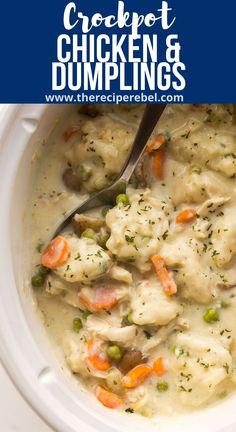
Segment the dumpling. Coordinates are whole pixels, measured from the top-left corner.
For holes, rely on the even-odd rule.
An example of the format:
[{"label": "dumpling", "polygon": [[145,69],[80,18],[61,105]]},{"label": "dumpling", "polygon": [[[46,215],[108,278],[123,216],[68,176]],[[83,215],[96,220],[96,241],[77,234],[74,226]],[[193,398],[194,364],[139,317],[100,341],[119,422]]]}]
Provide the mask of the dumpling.
[{"label": "dumpling", "polygon": [[167,265],[174,270],[174,275],[176,283],[177,283],[178,291],[185,299],[194,301],[198,303],[209,303],[214,299],[216,295],[214,274],[210,270],[208,261],[205,261],[205,254],[203,250],[204,245],[195,239],[182,236],[179,236],[171,241],[165,243],[161,250],[161,254],[164,258]]},{"label": "dumpling", "polygon": [[172,363],[172,370],[175,377],[175,384],[183,404],[196,407],[207,401],[214,393],[217,385],[230,375],[232,371],[232,358],[230,354],[220,341],[213,337],[203,336],[196,333],[179,333],[176,338],[175,353],[175,358]]},{"label": "dumpling", "polygon": [[81,166],[86,168],[87,177],[82,185],[89,191],[100,189],[110,182],[120,171],[128,155],[129,150],[132,144],[136,129],[138,125],[138,118],[134,119],[134,123],[124,121],[120,113],[115,115],[105,115],[101,114],[92,119],[94,120],[89,119],[82,124],[81,131],[82,138],[74,143],[67,153],[67,158],[76,173]]},{"label": "dumpling", "polygon": [[152,196],[150,190],[141,190],[129,195],[130,205],[126,206],[119,204],[108,212],[106,218],[106,223],[111,232],[110,237],[106,244],[107,247],[119,260],[134,264],[142,272],[148,271],[151,267],[149,260],[151,256],[157,253],[164,233],[168,230],[168,220],[167,216],[168,210],[168,204],[161,202]]},{"label": "dumpling", "polygon": [[172,298],[167,297],[163,290],[161,285],[157,278],[153,278],[153,279],[145,281],[140,282],[135,289],[132,294],[131,303],[132,315],[132,319],[135,324],[140,325],[165,325],[178,316],[182,311],[182,307]]},{"label": "dumpling", "polygon": [[108,376],[108,372],[110,368],[108,361],[105,368],[96,368],[90,358],[88,342],[89,340],[92,341],[93,346],[92,349],[95,355],[98,354],[99,359],[106,361],[106,350],[107,344],[99,339],[91,339],[91,334],[86,330],[82,330],[77,334],[73,334],[68,331],[64,337],[63,345],[65,354],[66,360],[69,366],[74,373],[79,374],[84,377],[90,377],[105,378]]},{"label": "dumpling", "polygon": [[205,127],[198,128],[200,130],[192,131],[190,127],[186,134],[186,127],[178,129],[172,136],[169,148],[172,154],[177,160],[190,163],[194,163],[203,167],[210,168],[223,174],[227,177],[233,177],[236,173],[236,156],[235,152],[236,144],[236,137],[224,130],[216,130],[210,127],[210,123],[206,123]]},{"label": "dumpling", "polygon": [[227,182],[222,180],[221,176],[214,172],[206,171],[201,172],[200,168],[192,166],[191,169],[185,170],[175,177],[173,184],[172,191],[172,198],[175,205],[178,205],[182,203],[200,203],[216,195],[221,197],[228,196],[229,186],[230,188],[229,179]]},{"label": "dumpling", "polygon": [[88,335],[88,332],[81,332],[78,334],[73,334],[68,331],[64,338],[63,344],[66,360],[69,366],[74,373],[80,374],[84,376],[89,376],[90,374],[89,370],[88,370],[86,361],[87,357],[87,353],[85,340]]},{"label": "dumpling", "polygon": [[112,260],[106,251],[102,248],[92,239],[84,238],[85,237],[79,238],[74,235],[67,235],[65,236],[70,246],[70,254],[68,259],[65,263],[54,270],[57,275],[68,282],[88,282],[99,278],[107,272],[112,264]]},{"label": "dumpling", "polygon": [[236,211],[235,207],[231,207],[223,210],[219,216],[215,218],[215,221],[212,228],[213,233],[211,238],[212,244],[212,257],[214,261],[218,268],[223,268],[227,266],[230,262],[236,252],[236,224],[235,215]]}]

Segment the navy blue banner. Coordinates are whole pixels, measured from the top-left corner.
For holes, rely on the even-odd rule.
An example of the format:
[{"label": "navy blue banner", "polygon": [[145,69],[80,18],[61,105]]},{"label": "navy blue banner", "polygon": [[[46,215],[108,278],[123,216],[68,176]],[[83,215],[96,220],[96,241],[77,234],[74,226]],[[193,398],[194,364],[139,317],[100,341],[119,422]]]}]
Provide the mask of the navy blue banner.
[{"label": "navy blue banner", "polygon": [[0,80],[0,103],[157,103],[161,102],[178,103],[236,103],[235,66],[235,28],[236,2],[232,0],[223,2],[210,0],[160,0],[144,2],[131,0],[116,0],[95,2],[91,3],[86,0],[74,1],[59,0],[55,1],[42,0],[37,3],[27,0],[19,2],[2,2],[0,20],[0,47],[1,57]]}]

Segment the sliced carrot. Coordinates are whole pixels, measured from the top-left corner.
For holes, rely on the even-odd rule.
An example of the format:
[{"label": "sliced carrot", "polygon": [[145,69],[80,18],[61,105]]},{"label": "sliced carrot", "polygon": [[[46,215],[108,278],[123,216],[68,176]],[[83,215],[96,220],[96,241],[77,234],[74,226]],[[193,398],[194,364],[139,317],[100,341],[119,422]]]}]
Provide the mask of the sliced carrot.
[{"label": "sliced carrot", "polygon": [[90,339],[87,341],[87,345],[88,359],[91,365],[96,369],[100,371],[105,371],[110,368],[110,363],[106,357],[102,352],[100,348],[100,344],[95,340],[94,339]]},{"label": "sliced carrot", "polygon": [[145,150],[147,153],[151,153],[158,149],[163,145],[166,143],[166,138],[164,134],[158,134],[152,139],[150,143],[148,143]]},{"label": "sliced carrot", "polygon": [[95,390],[95,395],[98,400],[105,406],[112,409],[117,408],[122,405],[124,404],[124,400],[114,393],[108,391],[99,385],[98,385]]},{"label": "sliced carrot", "polygon": [[166,370],[164,364],[163,358],[161,357],[160,357],[156,359],[153,364],[153,369],[154,373],[158,376],[161,376],[165,374]]},{"label": "sliced carrot", "polygon": [[161,180],[163,180],[164,176],[164,171],[166,156],[166,151],[164,147],[161,148],[153,153],[152,158],[152,169],[154,176]]},{"label": "sliced carrot", "polygon": [[41,261],[43,266],[52,269],[56,268],[66,262],[69,256],[70,251],[70,247],[69,244],[65,238],[61,236],[57,236],[49,243],[47,247],[43,253]]},{"label": "sliced carrot", "polygon": [[178,214],[176,218],[176,223],[188,222],[192,220],[196,217],[197,214],[195,209],[185,209]]},{"label": "sliced carrot", "polygon": [[102,286],[95,289],[92,301],[83,295],[79,295],[80,300],[86,307],[90,312],[99,312],[105,310],[109,310],[113,308],[113,307],[117,305],[118,301],[116,294],[116,290],[114,287],[110,286]]},{"label": "sliced carrot", "polygon": [[153,255],[155,256],[151,257],[151,261],[154,267],[160,281],[163,287],[164,291],[167,296],[171,296],[177,292],[177,287],[174,280],[172,276],[168,271],[165,266],[165,262],[163,258],[157,255]]},{"label": "sliced carrot", "polygon": [[63,134],[63,138],[65,142],[68,142],[71,137],[77,132],[81,129],[80,128],[79,126],[72,126],[67,129],[66,130]]},{"label": "sliced carrot", "polygon": [[122,378],[121,382],[124,388],[134,388],[141,384],[151,373],[153,369],[152,368],[152,367],[146,364],[141,364],[139,365],[138,365],[132,369]]}]

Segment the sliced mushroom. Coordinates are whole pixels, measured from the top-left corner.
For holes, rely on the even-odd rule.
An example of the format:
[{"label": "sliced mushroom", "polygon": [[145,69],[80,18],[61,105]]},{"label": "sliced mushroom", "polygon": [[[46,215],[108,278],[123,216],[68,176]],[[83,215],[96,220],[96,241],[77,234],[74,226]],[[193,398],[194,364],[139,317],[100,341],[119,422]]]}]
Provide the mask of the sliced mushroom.
[{"label": "sliced mushroom", "polygon": [[80,236],[82,232],[89,228],[89,229],[93,229],[96,232],[100,231],[101,227],[105,227],[105,223],[104,219],[100,218],[93,217],[81,214],[76,214],[73,219],[72,223],[74,230],[74,232],[79,236]]},{"label": "sliced mushroom", "polygon": [[136,366],[141,363],[145,363],[147,360],[148,359],[143,356],[142,352],[137,349],[133,349],[129,348],[126,350],[125,350],[124,354],[121,359],[119,363],[119,369],[120,369],[122,373],[126,374],[129,371]]},{"label": "sliced mushroom", "polygon": [[64,183],[67,188],[73,191],[80,191],[81,189],[81,181],[72,168],[67,168],[63,173],[62,178]]}]

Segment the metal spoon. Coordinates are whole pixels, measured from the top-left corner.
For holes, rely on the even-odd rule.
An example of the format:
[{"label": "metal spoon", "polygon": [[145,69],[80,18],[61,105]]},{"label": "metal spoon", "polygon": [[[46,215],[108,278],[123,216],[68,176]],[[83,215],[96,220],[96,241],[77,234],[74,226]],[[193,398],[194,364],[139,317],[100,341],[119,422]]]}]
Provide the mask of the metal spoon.
[{"label": "metal spoon", "polygon": [[115,204],[116,196],[120,193],[125,192],[127,184],[138,163],[147,143],[147,142],[151,135],[167,104],[150,104],[146,106],[140,125],[136,134],[132,148],[128,158],[125,163],[125,164],[118,177],[111,184],[100,191],[91,195],[89,199],[73,210],[70,213],[66,218],[59,226],[55,232],[53,238],[59,234],[71,221],[75,214],[84,212],[105,204]]}]

